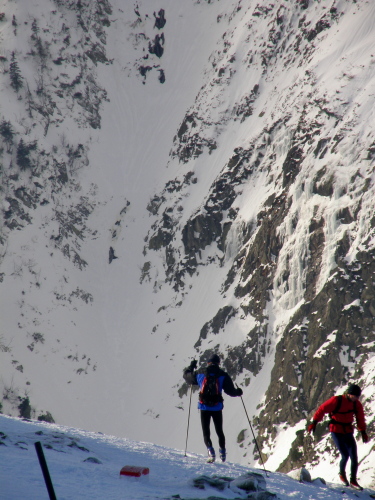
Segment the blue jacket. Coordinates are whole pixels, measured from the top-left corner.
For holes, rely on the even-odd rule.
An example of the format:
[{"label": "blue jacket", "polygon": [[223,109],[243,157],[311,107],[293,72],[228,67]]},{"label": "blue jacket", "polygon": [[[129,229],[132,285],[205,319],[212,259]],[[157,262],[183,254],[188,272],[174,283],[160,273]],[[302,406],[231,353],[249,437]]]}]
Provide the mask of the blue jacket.
[{"label": "blue jacket", "polygon": [[[198,385],[201,391],[205,376],[207,373],[215,375],[218,380],[220,394],[224,391],[228,395],[232,397],[240,396],[242,392],[235,388],[232,380],[228,374],[215,364],[210,364],[205,368],[199,369],[198,371],[194,371],[189,367],[184,370],[183,376],[186,382],[190,385]],[[223,401],[218,402],[215,406],[208,406],[198,401],[198,407],[200,410],[215,411],[219,411],[223,409]]]}]

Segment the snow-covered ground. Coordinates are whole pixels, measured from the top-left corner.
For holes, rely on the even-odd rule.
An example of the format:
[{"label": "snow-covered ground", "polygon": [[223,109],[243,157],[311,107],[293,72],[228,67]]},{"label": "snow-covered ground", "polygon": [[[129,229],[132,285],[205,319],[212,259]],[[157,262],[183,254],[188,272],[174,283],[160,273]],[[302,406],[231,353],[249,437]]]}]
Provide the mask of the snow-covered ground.
[{"label": "snow-covered ground", "polygon": [[[231,462],[206,464],[204,456],[188,453],[186,457],[183,451],[82,430],[34,421],[23,421],[19,419],[0,416],[0,451],[1,463],[0,474],[0,500],[43,500],[49,498],[36,452],[34,442],[41,442],[56,496],[60,500],[79,500],[162,499],[206,499],[212,497],[225,499],[246,498],[248,493],[235,486],[235,480],[250,473],[261,474],[260,481],[266,491],[276,494],[279,500],[292,498],[300,500],[326,500],[368,498],[368,494],[345,490],[337,484],[324,484],[317,478],[311,483],[302,483],[284,474],[269,472],[266,477],[264,470],[247,468]],[[232,478],[222,491],[205,483],[204,490],[194,486],[194,480],[203,476]],[[140,478],[131,478],[120,476],[120,469],[127,465],[147,467],[151,473]]]}]

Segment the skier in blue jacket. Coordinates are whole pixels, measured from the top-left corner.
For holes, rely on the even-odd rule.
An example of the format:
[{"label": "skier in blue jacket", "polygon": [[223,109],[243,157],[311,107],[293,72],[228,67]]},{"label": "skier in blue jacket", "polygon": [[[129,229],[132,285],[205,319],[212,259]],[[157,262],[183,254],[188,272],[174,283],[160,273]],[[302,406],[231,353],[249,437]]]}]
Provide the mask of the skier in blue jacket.
[{"label": "skier in blue jacket", "polygon": [[235,388],[232,380],[228,374],[219,367],[220,359],[218,355],[214,354],[208,360],[208,366],[197,371],[197,361],[193,360],[188,368],[185,369],[183,375],[186,382],[191,385],[198,385],[200,389],[198,407],[200,411],[202,428],[204,441],[207,448],[209,457],[208,462],[214,462],[216,457],[210,436],[210,420],[212,418],[219,441],[219,454],[222,461],[226,461],[225,436],[223,430],[223,403],[222,390],[231,397],[242,396],[243,392],[241,388]]}]

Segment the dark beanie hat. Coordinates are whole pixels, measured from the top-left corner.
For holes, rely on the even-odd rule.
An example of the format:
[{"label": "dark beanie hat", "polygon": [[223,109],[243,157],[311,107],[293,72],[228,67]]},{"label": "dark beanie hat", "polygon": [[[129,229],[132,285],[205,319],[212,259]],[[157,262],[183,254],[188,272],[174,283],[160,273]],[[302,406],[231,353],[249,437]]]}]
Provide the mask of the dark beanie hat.
[{"label": "dark beanie hat", "polygon": [[359,397],[361,394],[361,389],[358,385],[352,384],[350,384],[347,389],[346,393],[352,395]]},{"label": "dark beanie hat", "polygon": [[218,355],[217,354],[213,354],[208,360],[208,363],[220,364],[220,359]]}]

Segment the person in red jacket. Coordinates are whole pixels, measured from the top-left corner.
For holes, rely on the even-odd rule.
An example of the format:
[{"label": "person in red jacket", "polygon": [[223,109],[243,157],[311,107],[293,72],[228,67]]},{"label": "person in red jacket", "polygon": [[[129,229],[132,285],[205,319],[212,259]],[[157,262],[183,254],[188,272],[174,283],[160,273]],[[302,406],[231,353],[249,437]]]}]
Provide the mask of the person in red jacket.
[{"label": "person in red jacket", "polygon": [[[357,482],[358,459],[356,442],[354,436],[354,429],[353,422],[355,417],[358,430],[361,432],[363,442],[367,443],[369,439],[366,430],[366,425],[363,407],[359,399],[361,395],[361,388],[357,385],[351,384],[343,395],[331,397],[320,406],[313,416],[313,421],[308,427],[308,433],[315,432],[317,423],[321,421],[325,414],[329,414],[331,418],[329,422],[329,428],[333,440],[341,455],[339,478],[346,486],[351,486],[357,489],[363,489]],[[350,484],[347,478],[345,469],[350,456],[351,462],[351,469]]]}]

